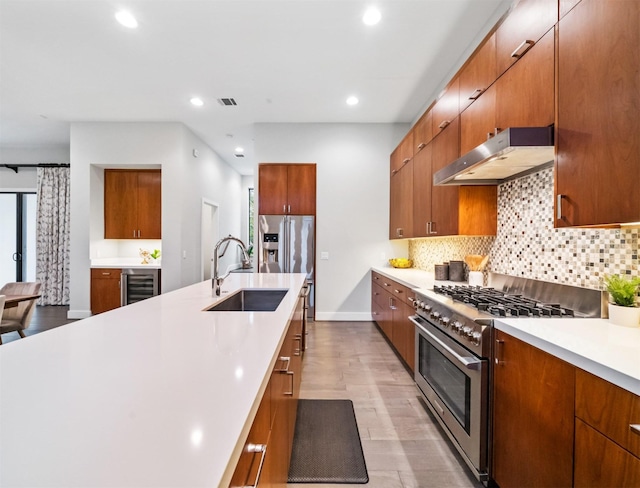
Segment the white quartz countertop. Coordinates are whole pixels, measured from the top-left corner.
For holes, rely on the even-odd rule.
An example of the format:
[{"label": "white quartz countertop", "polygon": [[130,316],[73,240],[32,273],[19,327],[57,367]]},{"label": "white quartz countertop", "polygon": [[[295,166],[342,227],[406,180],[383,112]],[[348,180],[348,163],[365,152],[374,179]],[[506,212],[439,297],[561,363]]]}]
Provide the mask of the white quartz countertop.
[{"label": "white quartz countertop", "polygon": [[152,262],[148,264],[142,264],[142,258],[101,258],[97,259],[92,259],[90,267],[93,268],[124,268],[133,269],[143,268],[154,269],[161,269],[160,261]]},{"label": "white quartz countertop", "polygon": [[207,312],[202,310],[220,299],[213,297],[210,280],[0,346],[0,487],[213,487],[227,485],[267,383],[305,279],[305,274],[231,274],[223,284],[222,290],[230,292],[240,288],[277,288],[290,290],[275,312]]},{"label": "white quartz countertop", "polygon": [[513,319],[499,318],[494,321],[495,327],[511,335],[633,393],[640,396],[640,328],[630,328],[614,325],[604,319],[587,319],[521,318]]},{"label": "white quartz countertop", "polygon": [[[515,319],[496,318],[493,323],[497,329],[505,332],[631,392],[640,395],[640,328],[627,328],[611,324],[607,319],[513,318]],[[466,285],[466,282],[456,282],[434,281],[434,273],[412,268],[406,269],[397,269],[390,267],[373,267],[372,269],[417,291],[421,289],[432,290],[434,283]]]}]

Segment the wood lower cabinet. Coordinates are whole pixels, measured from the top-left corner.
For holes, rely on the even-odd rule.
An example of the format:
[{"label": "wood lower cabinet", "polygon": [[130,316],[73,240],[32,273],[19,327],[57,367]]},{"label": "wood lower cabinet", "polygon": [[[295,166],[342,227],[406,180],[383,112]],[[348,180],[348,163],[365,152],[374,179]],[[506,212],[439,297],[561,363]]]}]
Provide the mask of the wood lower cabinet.
[{"label": "wood lower cabinet", "polygon": [[575,466],[574,483],[576,487],[640,487],[640,429],[640,401],[640,397],[580,369],[576,369],[575,426]]},{"label": "wood lower cabinet", "polygon": [[279,215],[283,214],[298,215],[316,215],[316,164],[310,163],[292,164],[260,163],[258,171],[258,201],[259,213],[265,215]]},{"label": "wood lower cabinet", "polygon": [[161,239],[161,170],[123,170],[105,169],[104,174],[104,239]]},{"label": "wood lower cabinet", "polygon": [[414,314],[413,302],[414,294],[409,288],[376,272],[372,272],[372,297],[371,308],[373,317],[383,333],[409,368],[413,373],[415,366],[415,341],[414,324],[407,318]]},{"label": "wood lower cabinet", "polygon": [[493,402],[492,477],[501,488],[520,487],[571,487],[573,482],[574,399],[575,383],[575,367],[501,331],[495,330],[495,361],[493,372]]},{"label": "wood lower cabinet", "polygon": [[91,310],[92,315],[112,310],[121,306],[121,269],[113,268],[91,268],[91,288],[90,292]]},{"label": "wood lower cabinet", "polygon": [[412,209],[413,205],[413,160],[409,160],[406,164],[397,171],[392,173],[390,179],[390,204],[389,239],[407,238],[413,237],[413,213]]},{"label": "wood lower cabinet", "polygon": [[556,203],[555,227],[603,225],[640,221],[640,204],[637,198],[625,197],[640,194],[640,120],[640,76],[638,70],[640,63],[640,2],[631,0],[582,0],[561,19],[558,26],[557,69],[558,108],[556,131],[556,145],[557,153],[555,169]]},{"label": "wood lower cabinet", "polygon": [[[235,487],[255,486],[266,487],[286,487],[296,420],[301,378],[303,350],[302,345],[304,301],[300,296],[287,331],[269,382],[255,417],[243,451],[236,467],[230,486]],[[260,463],[260,456],[264,456],[264,460]],[[258,470],[262,465],[262,471]]]},{"label": "wood lower cabinet", "polygon": [[496,54],[497,76],[501,75],[514,63],[521,59],[541,37],[555,25],[558,19],[558,0],[520,0],[496,31]]}]

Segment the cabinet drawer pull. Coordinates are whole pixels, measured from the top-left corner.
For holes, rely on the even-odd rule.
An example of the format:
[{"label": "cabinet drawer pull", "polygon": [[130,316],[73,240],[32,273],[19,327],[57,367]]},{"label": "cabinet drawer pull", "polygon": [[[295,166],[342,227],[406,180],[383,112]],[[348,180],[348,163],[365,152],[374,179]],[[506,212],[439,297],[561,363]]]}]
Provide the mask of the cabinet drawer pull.
[{"label": "cabinet drawer pull", "polygon": [[398,171],[399,170],[394,170],[396,169],[392,170],[391,175],[392,173],[392,176],[396,174]]},{"label": "cabinet drawer pull", "polygon": [[419,149],[421,149],[425,147],[426,145],[426,143],[421,143],[416,147]]},{"label": "cabinet drawer pull", "polygon": [[476,100],[485,90],[481,88],[477,88],[468,98],[470,100]]},{"label": "cabinet drawer pull", "polygon": [[287,371],[286,373],[291,379],[291,387],[290,391],[289,391],[282,393],[286,396],[293,396],[294,392],[294,374],[296,374],[292,371]]},{"label": "cabinet drawer pull", "polygon": [[102,272],[102,275],[105,276],[110,276],[111,274],[111,272]]},{"label": "cabinet drawer pull", "polygon": [[297,349],[294,350],[294,356],[299,356],[301,355],[301,351],[302,339],[301,334],[300,337],[296,337],[293,342],[297,342]]},{"label": "cabinet drawer pull", "polygon": [[280,373],[288,373],[289,368],[291,359],[290,357],[286,357],[282,356],[283,357],[279,357],[279,361],[282,361],[286,363],[286,367],[282,368],[275,368],[274,371]]},{"label": "cabinet drawer pull", "polygon": [[517,59],[523,56],[535,43],[534,41],[530,40],[525,40],[515,49],[511,55],[512,58],[517,58]]},{"label": "cabinet drawer pull", "polygon": [[403,291],[398,289],[394,289],[395,293],[399,294],[403,293]]},{"label": "cabinet drawer pull", "polygon": [[450,121],[446,120],[445,120],[441,122],[438,127],[441,129],[443,129],[450,125]]},{"label": "cabinet drawer pull", "polygon": [[396,310],[397,308],[393,303],[394,300],[393,297],[389,297],[389,308],[392,310]]},{"label": "cabinet drawer pull", "polygon": [[383,282],[384,286],[388,287],[391,286],[389,283],[384,282],[384,284]]},{"label": "cabinet drawer pull", "polygon": [[407,164],[410,160],[410,158],[405,158],[402,162],[403,164]]},{"label": "cabinet drawer pull", "polygon": [[637,435],[640,435],[640,424],[630,424],[630,428],[631,432]]},{"label": "cabinet drawer pull", "polygon": [[254,482],[253,484],[246,486],[254,487],[258,486],[259,481],[265,458],[267,446],[263,444],[255,444],[249,443],[246,447],[246,452],[254,454],[259,453],[261,454],[260,461]]}]

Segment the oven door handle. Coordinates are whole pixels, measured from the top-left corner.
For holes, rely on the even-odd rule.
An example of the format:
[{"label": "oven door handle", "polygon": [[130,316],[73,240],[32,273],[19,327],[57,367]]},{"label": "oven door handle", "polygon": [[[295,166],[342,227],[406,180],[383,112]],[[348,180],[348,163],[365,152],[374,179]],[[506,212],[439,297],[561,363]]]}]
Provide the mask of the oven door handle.
[{"label": "oven door handle", "polygon": [[458,354],[452,349],[438,338],[426,329],[424,327],[413,315],[408,318],[425,334],[434,342],[450,354],[460,363],[466,368],[472,370],[481,370],[482,361],[473,357],[463,357]]}]

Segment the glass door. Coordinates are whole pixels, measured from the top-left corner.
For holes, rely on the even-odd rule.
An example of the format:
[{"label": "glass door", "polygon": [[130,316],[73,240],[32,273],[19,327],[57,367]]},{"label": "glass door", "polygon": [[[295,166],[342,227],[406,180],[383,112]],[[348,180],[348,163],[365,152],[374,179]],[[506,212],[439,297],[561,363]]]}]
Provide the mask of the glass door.
[{"label": "glass door", "polygon": [[5,283],[17,281],[36,281],[36,193],[12,192],[10,193],[0,193],[0,237],[0,286]]}]

